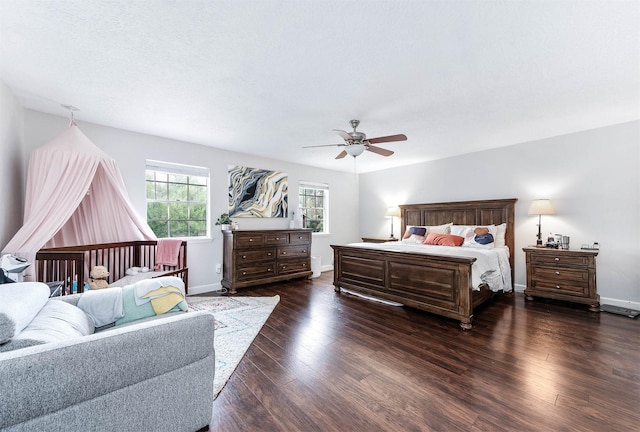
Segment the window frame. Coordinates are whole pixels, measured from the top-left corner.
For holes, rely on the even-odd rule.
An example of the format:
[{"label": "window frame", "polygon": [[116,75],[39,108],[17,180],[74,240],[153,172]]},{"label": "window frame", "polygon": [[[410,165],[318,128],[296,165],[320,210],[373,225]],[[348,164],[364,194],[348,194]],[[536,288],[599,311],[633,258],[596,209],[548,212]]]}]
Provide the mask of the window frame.
[{"label": "window frame", "polygon": [[[147,223],[151,226],[149,219],[149,207],[150,203],[165,203],[167,208],[166,231],[166,237],[162,237],[154,232],[160,238],[170,238],[190,240],[205,239],[210,239],[211,235],[210,198],[211,179],[209,168],[154,160],[146,160],[145,169],[145,185],[146,219]],[[205,214],[203,218],[194,219],[193,221],[201,222],[205,222],[205,233],[202,235],[190,235],[191,206],[194,205],[204,205]],[[197,177],[205,180],[205,201],[190,200],[190,186],[204,186],[199,182],[190,182],[190,177]],[[174,200],[169,200],[170,188],[170,184],[181,185],[186,185],[187,201],[178,199]],[[172,204],[179,204],[187,204],[187,219],[171,219],[170,214]],[[176,221],[185,221],[187,225],[187,235],[171,236],[171,220]],[[168,176],[187,176],[186,183],[176,182],[171,182],[169,177],[164,181],[158,181],[156,177],[158,173],[164,174]],[[158,188],[158,184],[167,184],[166,198],[157,199]],[[154,191],[156,195],[155,198],[149,198],[148,186],[150,181],[155,184]],[[154,180],[148,180],[148,174],[150,171],[154,173]]]},{"label": "window frame", "polygon": [[[298,198],[298,210],[302,216],[302,227],[307,229],[305,215],[307,209],[311,209],[315,210],[322,209],[322,223],[323,231],[312,231],[312,235],[320,235],[329,234],[329,199],[330,193],[329,184],[316,182],[303,181],[299,181]],[[307,207],[301,204],[304,202],[303,197],[307,197],[308,195],[302,192],[306,189],[311,189],[315,190],[314,197],[317,197],[317,191],[322,190],[323,192],[323,207]]]}]

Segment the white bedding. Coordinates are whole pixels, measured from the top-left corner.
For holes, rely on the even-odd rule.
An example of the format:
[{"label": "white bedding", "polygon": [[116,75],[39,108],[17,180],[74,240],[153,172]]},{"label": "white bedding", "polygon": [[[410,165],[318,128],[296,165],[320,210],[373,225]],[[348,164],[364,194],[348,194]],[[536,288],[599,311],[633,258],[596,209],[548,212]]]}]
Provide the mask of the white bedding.
[{"label": "white bedding", "polygon": [[509,251],[508,247],[495,247],[490,249],[467,247],[460,247],[440,246],[394,242],[386,243],[352,243],[347,246],[361,247],[364,248],[382,250],[406,252],[413,252],[426,254],[471,257],[477,259],[472,265],[472,286],[474,290],[479,290],[482,283],[486,283],[492,291],[498,291],[502,290],[509,293],[512,289],[511,276],[509,257]]},{"label": "white bedding", "polygon": [[109,283],[109,287],[123,287],[128,285],[132,285],[140,281],[154,278],[162,275],[168,273],[165,271],[148,271],[146,272],[139,272],[135,274],[126,276],[110,284]]}]

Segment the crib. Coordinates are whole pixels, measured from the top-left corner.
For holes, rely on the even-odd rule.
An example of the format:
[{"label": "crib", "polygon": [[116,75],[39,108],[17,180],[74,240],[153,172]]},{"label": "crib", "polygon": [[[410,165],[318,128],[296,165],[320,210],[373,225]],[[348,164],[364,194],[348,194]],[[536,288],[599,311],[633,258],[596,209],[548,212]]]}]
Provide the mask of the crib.
[{"label": "crib", "polygon": [[[123,242],[62,247],[42,249],[37,253],[35,262],[36,280],[42,282],[63,282],[63,287],[61,291],[62,295],[76,292],[81,294],[84,290],[84,282],[88,278],[90,269],[96,266],[105,266],[109,272],[109,281],[113,282],[125,277],[127,269],[134,267],[146,267],[153,269],[156,263],[157,241],[144,240]],[[183,240],[179,250],[178,265],[174,266],[160,266],[161,275],[156,273],[156,277],[173,275],[181,278],[184,282],[186,293],[188,289],[187,242]]]}]

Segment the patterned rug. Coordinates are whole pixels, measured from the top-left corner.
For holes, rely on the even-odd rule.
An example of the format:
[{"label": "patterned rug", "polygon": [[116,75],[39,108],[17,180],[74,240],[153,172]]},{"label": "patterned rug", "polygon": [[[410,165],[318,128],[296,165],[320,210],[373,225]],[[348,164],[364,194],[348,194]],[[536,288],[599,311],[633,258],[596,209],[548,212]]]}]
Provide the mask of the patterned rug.
[{"label": "patterned rug", "polygon": [[264,324],[279,301],[280,296],[268,297],[202,297],[194,296],[186,298],[190,309],[198,311],[202,310],[212,312],[215,318],[215,336],[214,340],[216,365],[214,383],[213,399],[215,400]]}]

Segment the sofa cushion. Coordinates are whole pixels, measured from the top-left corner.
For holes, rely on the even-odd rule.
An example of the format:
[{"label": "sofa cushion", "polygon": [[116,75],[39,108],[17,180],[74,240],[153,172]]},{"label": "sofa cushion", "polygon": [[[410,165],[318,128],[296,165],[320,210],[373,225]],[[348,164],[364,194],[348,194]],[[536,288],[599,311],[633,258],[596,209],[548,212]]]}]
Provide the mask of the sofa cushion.
[{"label": "sofa cushion", "polygon": [[15,335],[22,331],[33,319],[47,302],[50,294],[50,289],[46,284],[38,282],[24,282],[20,283],[0,284],[0,344],[8,341]]},{"label": "sofa cushion", "polygon": [[8,351],[12,350],[45,343],[64,341],[70,339],[88,335],[94,333],[94,327],[93,322],[81,309],[68,303],[51,298],[42,308],[29,324],[9,341],[4,344],[0,345],[0,352]]}]

